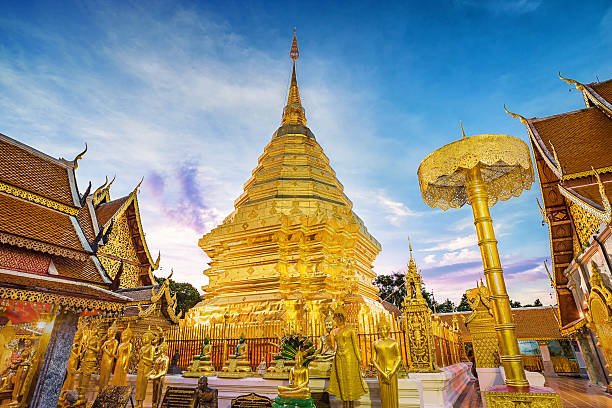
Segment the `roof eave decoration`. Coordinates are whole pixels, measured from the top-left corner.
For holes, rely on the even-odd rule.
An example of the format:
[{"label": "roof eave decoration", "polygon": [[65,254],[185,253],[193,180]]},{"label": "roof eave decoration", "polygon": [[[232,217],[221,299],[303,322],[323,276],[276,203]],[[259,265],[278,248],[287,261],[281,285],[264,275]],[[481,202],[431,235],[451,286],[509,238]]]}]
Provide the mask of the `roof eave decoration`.
[{"label": "roof eave decoration", "polygon": [[108,184],[108,177],[105,177],[105,183],[101,186],[94,192],[92,201],[94,206],[96,208],[102,203],[110,201],[110,188],[116,178],[116,174]]},{"label": "roof eave decoration", "polygon": [[612,107],[609,103],[599,96],[595,90],[591,87],[583,84],[575,80],[563,77],[559,71],[559,78],[564,81],[571,85],[575,86],[577,90],[581,91],[585,100],[585,105],[589,106],[588,105],[588,101],[592,102],[596,106],[607,116],[612,119]]},{"label": "roof eave decoration", "polygon": [[77,170],[78,166],[78,160],[82,159],[82,158],[85,154],[87,151],[87,143],[85,143],[85,148],[82,152],[78,154],[72,162],[72,166],[74,170]]},{"label": "roof eave decoration", "polygon": [[0,182],[0,191],[14,197],[28,201],[72,216],[77,216],[79,212],[77,208],[69,206],[48,198],[42,196],[2,182]]},{"label": "roof eave decoration", "polygon": [[562,195],[569,200],[594,216],[603,223],[609,224],[612,220],[612,207],[606,195],[603,184],[599,176],[598,172],[593,169],[593,172],[597,180],[600,194],[602,200],[603,208],[570,189],[566,188],[559,184],[558,188]]},{"label": "roof eave decoration", "polygon": [[522,124],[526,125],[526,126],[530,139],[536,147],[539,153],[543,158],[545,162],[553,172],[560,180],[564,177],[561,165],[558,160],[551,142],[552,153],[548,150],[545,144],[542,140],[531,122],[534,119],[528,119],[518,114],[510,112],[504,104],[504,109],[508,115],[519,119]]},{"label": "roof eave decoration", "polygon": [[56,255],[81,261],[85,261],[89,258],[88,254],[67,248],[61,247],[54,245],[23,237],[16,236],[8,233],[0,232],[0,243],[16,246],[53,255]]}]

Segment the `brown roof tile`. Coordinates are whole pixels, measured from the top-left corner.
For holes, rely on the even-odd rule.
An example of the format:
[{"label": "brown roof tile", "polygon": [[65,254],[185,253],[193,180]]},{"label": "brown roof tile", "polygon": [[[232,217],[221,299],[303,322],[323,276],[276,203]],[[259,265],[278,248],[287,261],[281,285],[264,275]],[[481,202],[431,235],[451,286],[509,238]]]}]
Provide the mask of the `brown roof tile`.
[{"label": "brown roof tile", "polygon": [[105,225],[115,214],[124,203],[129,199],[130,195],[111,201],[100,205],[96,210],[96,215],[100,226]]},{"label": "brown roof tile", "polygon": [[99,284],[105,284],[104,280],[101,276],[93,261],[89,257],[84,261],[55,256],[57,257],[53,257],[53,261],[60,276],[76,280]]},{"label": "brown roof tile", "polygon": [[93,242],[95,237],[95,233],[92,219],[90,211],[90,206],[87,204],[80,208],[77,219],[86,237],[89,242]]},{"label": "brown roof tile", "polygon": [[156,293],[160,290],[160,285],[151,285],[149,286],[139,287],[135,288],[123,289],[118,290],[117,292],[124,296],[130,297],[133,301],[149,301],[152,296],[152,289],[154,289]]},{"label": "brown roof tile", "polygon": [[84,252],[83,247],[72,224],[68,215],[1,193],[0,194],[0,232],[3,232],[31,239],[53,245],[71,249],[77,251]]},{"label": "brown roof tile", "polygon": [[[599,190],[599,186],[595,184],[589,185],[570,188],[582,196],[597,204],[601,207],[603,207],[603,202]],[[612,202],[612,183],[605,183],[604,186],[605,192],[608,200]]]},{"label": "brown roof tile", "polygon": [[50,158],[45,158],[43,153],[38,153],[33,149],[19,143],[5,136],[0,133],[0,181],[40,195],[70,206],[74,206],[66,167]]},{"label": "brown roof tile", "polygon": [[531,119],[530,121],[549,151],[552,152],[551,141],[554,147],[566,175],[591,170],[591,166],[597,169],[612,165],[612,120],[603,114],[598,108],[594,107],[540,119]]},{"label": "brown roof tile", "polygon": [[612,80],[608,80],[608,81],[598,83],[594,83],[589,85],[593,90],[609,103],[612,104]]}]

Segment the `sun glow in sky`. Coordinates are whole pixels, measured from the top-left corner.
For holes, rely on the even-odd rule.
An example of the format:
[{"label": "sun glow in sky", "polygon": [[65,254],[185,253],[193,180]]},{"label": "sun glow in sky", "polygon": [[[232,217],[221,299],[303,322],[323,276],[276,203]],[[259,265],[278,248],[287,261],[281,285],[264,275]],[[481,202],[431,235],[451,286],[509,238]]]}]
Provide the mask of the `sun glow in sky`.
[{"label": "sun glow in sky", "polygon": [[[404,269],[408,259],[408,234],[428,289],[434,290],[437,298],[458,302],[463,292],[474,285],[482,270],[470,208],[444,211],[427,207],[421,200],[416,174],[420,161],[431,151],[460,137],[459,119],[469,134],[504,133],[528,140],[524,126],[504,113],[503,105],[527,117],[551,115],[584,107],[580,94],[558,79],[558,72],[582,82],[609,79],[612,68],[612,8],[607,1],[571,2],[529,0],[450,0],[426,3],[334,2],[110,2],[3,2],[0,6],[0,132],[57,157],[73,158],[87,142],[90,149],[76,172],[81,192],[90,180],[97,186],[108,176],[118,175],[110,194],[115,198],[128,194],[144,175],[139,201],[150,252],[162,251],[162,276],[174,269],[174,278],[202,287],[207,260],[196,241],[228,215],[280,120],[290,78],[289,50],[293,26],[297,25],[300,53],[297,68],[301,96],[309,126],[324,150],[359,215],[384,248],[374,264],[378,274]],[[537,183],[519,198],[498,204],[491,209],[511,299],[529,304],[538,296],[544,304],[555,304],[542,261],[550,256],[548,235],[535,202],[540,193]]]}]

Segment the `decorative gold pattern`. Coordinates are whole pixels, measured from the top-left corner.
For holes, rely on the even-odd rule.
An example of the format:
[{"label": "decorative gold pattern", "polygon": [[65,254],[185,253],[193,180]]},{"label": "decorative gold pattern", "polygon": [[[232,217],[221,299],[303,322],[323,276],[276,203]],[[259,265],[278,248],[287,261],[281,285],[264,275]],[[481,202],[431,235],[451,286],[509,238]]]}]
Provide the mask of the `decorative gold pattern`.
[{"label": "decorative gold pattern", "polygon": [[120,280],[120,288],[131,288],[141,286],[139,277],[141,269],[138,265],[140,262],[133,242],[129,225],[125,213],[114,219],[114,224],[107,243],[99,248],[98,255],[101,263],[111,278],[114,279],[119,268],[121,260],[127,260],[123,264],[123,271]]},{"label": "decorative gold pattern", "polygon": [[[592,330],[596,332],[599,346],[606,360],[608,368],[612,363],[612,292],[605,284],[599,269],[595,263],[591,261],[591,278],[590,276],[591,291],[588,298],[589,311],[587,315],[588,327]],[[612,391],[612,382],[608,386],[608,391]]]},{"label": "decorative gold pattern", "polygon": [[79,211],[77,208],[71,207],[53,200],[44,197],[39,195],[10,185],[2,182],[0,182],[0,192],[4,192],[15,197],[21,198],[27,201],[38,204],[45,207],[50,208],[69,215],[77,216]]},{"label": "decorative gold pattern", "polygon": [[580,250],[574,253],[577,254],[590,242],[592,235],[597,232],[602,222],[602,220],[591,212],[578,205],[573,201],[571,201],[569,206],[579,240],[578,242]]},{"label": "decorative gold pattern", "polygon": [[485,392],[485,396],[487,407],[492,408],[563,408],[561,404],[560,395],[553,393],[536,393],[514,392]]},{"label": "decorative gold pattern", "polygon": [[86,261],[89,256],[85,253],[41,242],[23,237],[19,237],[11,234],[0,232],[0,243],[11,245],[45,253],[62,256],[68,258],[75,259],[81,261]]},{"label": "decorative gold pattern", "polygon": [[124,306],[123,304],[86,298],[80,298],[69,296],[33,291],[9,288],[4,287],[0,287],[0,298],[33,302],[53,304],[65,307],[86,310],[97,310],[115,312],[119,312],[123,310]]},{"label": "decorative gold pattern", "polygon": [[437,371],[434,337],[432,327],[432,313],[422,295],[422,277],[418,271],[417,267],[412,255],[412,249],[410,244],[410,259],[405,278],[407,293],[403,303],[406,326],[406,341],[409,349],[410,357],[410,372],[430,372]]},{"label": "decorative gold pattern", "polygon": [[490,208],[498,201],[504,201],[512,197],[518,197],[523,190],[529,190],[534,180],[534,175],[528,146],[520,139],[505,135],[489,134],[485,135],[475,135],[446,145],[427,156],[419,166],[418,173],[423,200],[432,207],[439,207],[444,210],[450,207],[459,208],[468,202],[468,197],[466,189],[466,177],[462,169],[471,169],[478,165],[485,166],[482,170],[483,181],[487,184],[488,204]]},{"label": "decorative gold pattern", "polygon": [[466,318],[465,323],[470,333],[472,340],[476,367],[481,368],[496,368],[500,366],[499,355],[499,348],[498,341],[494,325],[495,323],[489,300],[490,294],[488,288],[484,285],[479,285],[477,288],[471,289],[466,292],[468,302],[472,311],[470,315]]}]

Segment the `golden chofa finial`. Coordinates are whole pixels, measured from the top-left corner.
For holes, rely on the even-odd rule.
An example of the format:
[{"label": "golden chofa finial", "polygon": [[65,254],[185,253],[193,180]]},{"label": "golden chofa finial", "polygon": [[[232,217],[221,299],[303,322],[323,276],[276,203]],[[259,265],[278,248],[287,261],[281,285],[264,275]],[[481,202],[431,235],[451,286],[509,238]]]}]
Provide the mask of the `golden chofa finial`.
[{"label": "golden chofa finial", "polygon": [[612,207],[606,194],[604,186],[601,180],[598,171],[591,167],[594,174],[596,178],[599,190],[600,195],[602,200],[602,204],[605,213],[604,216],[606,223],[610,223],[612,219]]},{"label": "golden chofa finial", "polygon": [[571,85],[574,85],[578,90],[583,91],[585,90],[585,86],[582,84],[574,80],[566,78],[562,76],[560,70],[559,72],[559,78],[564,81]]},{"label": "golden chofa finial", "polygon": [[526,125],[527,123],[527,119],[524,117],[518,114],[510,112],[506,107],[505,103],[504,105],[504,109],[506,113],[514,118],[518,118],[521,122],[521,123]]},{"label": "golden chofa finial", "polygon": [[85,149],[80,153],[76,156],[72,163],[73,165],[74,170],[76,170],[78,167],[78,160],[79,160],[84,156],[87,151],[87,143],[85,143]]},{"label": "golden chofa finial", "polygon": [[462,138],[465,139],[467,138],[462,124],[462,122],[460,119],[460,125],[462,133]]}]

